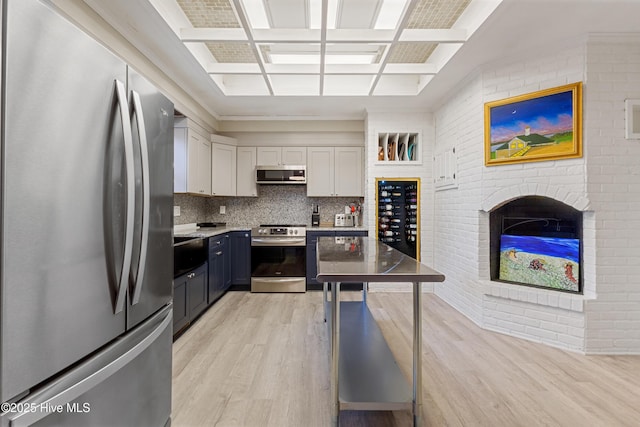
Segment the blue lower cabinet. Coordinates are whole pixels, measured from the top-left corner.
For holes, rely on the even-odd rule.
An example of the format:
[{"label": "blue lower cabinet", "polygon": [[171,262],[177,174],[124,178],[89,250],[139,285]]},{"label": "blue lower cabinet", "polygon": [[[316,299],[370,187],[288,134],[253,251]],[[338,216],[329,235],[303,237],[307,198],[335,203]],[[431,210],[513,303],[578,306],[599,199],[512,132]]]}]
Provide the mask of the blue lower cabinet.
[{"label": "blue lower cabinet", "polygon": [[207,296],[208,286],[208,266],[206,263],[188,273],[186,273],[181,276],[174,278],[173,283],[173,330],[174,336],[184,329],[206,309],[208,300]]},{"label": "blue lower cabinet", "polygon": [[248,231],[238,231],[230,233],[230,249],[229,251],[231,260],[230,264],[231,268],[231,285],[250,285],[251,275],[251,233]]},{"label": "blue lower cabinet", "polygon": [[223,295],[227,281],[227,277],[230,276],[228,264],[229,260],[228,253],[226,256],[228,235],[217,235],[209,238],[209,254],[208,258],[209,268],[208,275],[209,279],[208,290],[208,304],[211,304]]}]

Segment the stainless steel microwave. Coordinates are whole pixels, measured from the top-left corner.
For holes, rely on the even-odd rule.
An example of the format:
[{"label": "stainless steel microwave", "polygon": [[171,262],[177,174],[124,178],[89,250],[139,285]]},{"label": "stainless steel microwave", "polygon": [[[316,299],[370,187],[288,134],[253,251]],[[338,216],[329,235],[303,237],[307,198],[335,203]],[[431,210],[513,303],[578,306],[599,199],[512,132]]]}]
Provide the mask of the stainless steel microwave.
[{"label": "stainless steel microwave", "polygon": [[306,166],[302,165],[267,165],[265,166],[256,166],[256,182],[259,184],[306,184]]}]

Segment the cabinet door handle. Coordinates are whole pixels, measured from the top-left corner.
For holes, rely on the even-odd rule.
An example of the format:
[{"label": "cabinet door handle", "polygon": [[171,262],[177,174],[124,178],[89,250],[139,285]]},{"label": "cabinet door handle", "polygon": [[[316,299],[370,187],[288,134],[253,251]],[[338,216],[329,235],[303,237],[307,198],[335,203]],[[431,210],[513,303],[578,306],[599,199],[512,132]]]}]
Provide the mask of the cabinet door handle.
[{"label": "cabinet door handle", "polygon": [[221,251],[219,251],[214,255],[219,256],[223,254],[223,252]]}]

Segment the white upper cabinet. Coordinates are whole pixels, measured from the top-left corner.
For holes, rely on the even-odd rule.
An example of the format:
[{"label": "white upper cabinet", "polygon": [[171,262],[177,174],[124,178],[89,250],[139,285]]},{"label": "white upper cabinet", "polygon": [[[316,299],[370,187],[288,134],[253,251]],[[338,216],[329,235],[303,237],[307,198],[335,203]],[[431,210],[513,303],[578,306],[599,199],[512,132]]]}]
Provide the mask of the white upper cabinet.
[{"label": "white upper cabinet", "polygon": [[363,186],[363,147],[335,147],[335,195],[341,197],[361,197],[364,195]]},{"label": "white upper cabinet", "polygon": [[207,137],[199,133],[193,128],[187,126],[187,119],[177,120],[174,129],[174,192],[179,193],[192,193],[202,195],[211,195],[211,143]]},{"label": "white upper cabinet", "polygon": [[306,147],[257,147],[257,165],[306,165],[306,161],[307,151]]},{"label": "white upper cabinet", "polygon": [[236,186],[236,196],[242,196],[257,197],[256,170],[257,158],[256,147],[237,147],[237,171],[236,175],[237,179]]},{"label": "white upper cabinet", "polygon": [[363,147],[308,147],[307,152],[307,196],[314,197],[363,197]]},{"label": "white upper cabinet", "polygon": [[335,168],[334,155],[334,147],[307,147],[307,196],[313,197],[324,196],[334,196],[334,172]]},{"label": "white upper cabinet", "polygon": [[267,165],[271,166],[276,165],[280,165],[282,161],[282,156],[281,147],[257,147],[257,165]]},{"label": "white upper cabinet", "polygon": [[213,172],[211,177],[212,189],[212,194],[216,196],[236,196],[236,147],[234,146],[216,143],[212,143],[212,166]]},{"label": "white upper cabinet", "polygon": [[282,147],[282,165],[307,165],[307,151],[306,147]]}]

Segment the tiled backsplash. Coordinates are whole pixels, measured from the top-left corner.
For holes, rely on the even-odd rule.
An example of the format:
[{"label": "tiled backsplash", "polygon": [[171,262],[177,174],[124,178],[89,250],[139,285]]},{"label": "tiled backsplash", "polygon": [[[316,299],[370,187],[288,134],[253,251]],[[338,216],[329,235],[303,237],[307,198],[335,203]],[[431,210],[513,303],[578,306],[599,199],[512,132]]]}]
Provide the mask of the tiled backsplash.
[{"label": "tiled backsplash", "polygon": [[[225,222],[230,226],[256,226],[260,224],[305,224],[310,225],[313,207],[318,204],[321,223],[333,224],[335,213],[344,213],[344,206],[356,202],[363,203],[363,198],[306,197],[306,186],[300,185],[261,185],[258,190],[259,197],[215,197],[209,198],[180,194],[174,194],[174,205],[180,206],[181,215],[174,218],[174,224],[182,224],[198,222]],[[225,206],[226,214],[220,214],[220,206]]]}]

